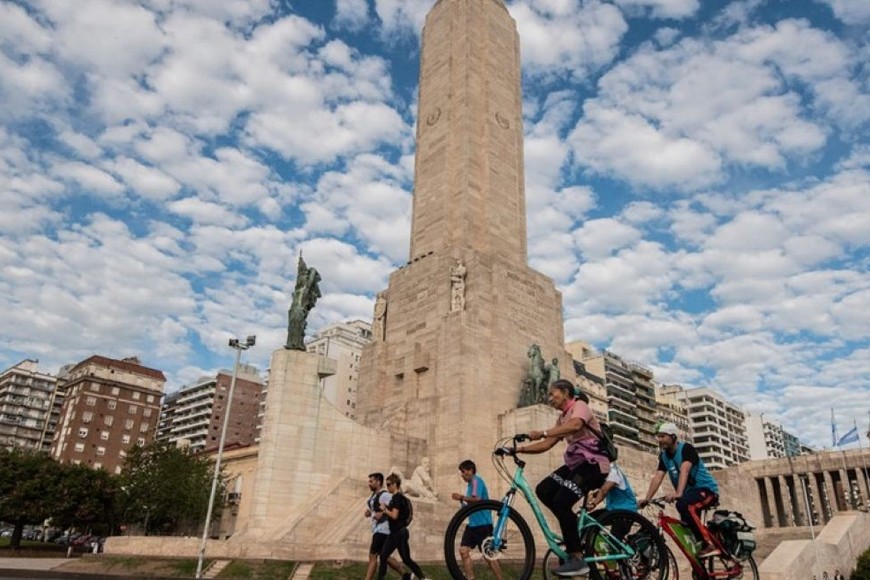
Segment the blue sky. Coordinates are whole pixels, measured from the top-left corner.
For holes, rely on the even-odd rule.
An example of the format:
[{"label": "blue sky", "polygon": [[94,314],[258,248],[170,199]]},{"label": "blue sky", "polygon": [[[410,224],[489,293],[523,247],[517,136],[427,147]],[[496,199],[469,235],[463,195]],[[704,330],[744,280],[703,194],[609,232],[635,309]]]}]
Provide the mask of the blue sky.
[{"label": "blue sky", "polygon": [[[285,335],[286,309],[299,251],[323,273],[323,295],[310,319],[309,330],[345,319],[370,319],[374,296],[408,254],[420,29],[433,0],[146,0],[0,1],[0,350],[0,367],[36,357],[47,372],[95,353],[117,357],[133,355],[168,374],[168,391],[233,361],[226,338],[257,333],[259,341],[245,359],[264,368]],[[515,0],[507,4],[518,24],[523,61],[527,200],[530,265],[553,278],[564,295],[566,339],[582,339],[652,367],[660,381],[713,387],[754,412],[763,412],[811,444],[830,445],[830,408],[834,406],[841,434],[854,419],[867,426],[870,388],[870,148],[866,137],[870,123],[870,3],[858,0],[750,1],[644,0]]]}]

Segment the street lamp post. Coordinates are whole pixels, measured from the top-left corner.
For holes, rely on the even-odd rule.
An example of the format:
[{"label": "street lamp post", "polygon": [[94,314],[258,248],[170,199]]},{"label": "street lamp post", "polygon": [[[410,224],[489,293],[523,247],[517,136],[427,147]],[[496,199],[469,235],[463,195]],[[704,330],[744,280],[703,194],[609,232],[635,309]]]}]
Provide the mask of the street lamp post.
[{"label": "street lamp post", "polygon": [[240,362],[241,352],[253,346],[257,337],[252,335],[247,337],[244,343],[234,338],[229,340],[229,346],[236,350],[236,355],[228,397],[223,419],[223,424],[215,464],[206,517],[199,552],[195,578],[202,578],[202,571],[204,555],[210,527],[218,480],[220,475],[221,461],[229,420],[232,401]]}]

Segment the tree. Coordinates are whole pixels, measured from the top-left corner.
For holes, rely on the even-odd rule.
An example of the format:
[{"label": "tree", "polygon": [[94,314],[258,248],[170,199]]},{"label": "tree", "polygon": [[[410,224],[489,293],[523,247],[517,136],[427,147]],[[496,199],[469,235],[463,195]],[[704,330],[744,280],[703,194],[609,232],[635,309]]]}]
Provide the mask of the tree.
[{"label": "tree", "polygon": [[[135,447],[131,449],[120,474],[119,487],[123,508],[124,523],[139,523],[144,529],[146,535],[153,530],[163,534],[196,534],[205,517],[213,474],[213,463],[203,456],[191,455],[171,444],[163,442],[156,442],[144,447]],[[223,496],[223,476],[219,481],[218,498]]]},{"label": "tree", "polygon": [[118,478],[101,469],[93,469],[87,466],[70,464],[63,466],[52,519],[53,523],[62,527],[74,527],[93,530],[94,527],[103,527],[105,532],[109,532],[113,526],[114,504]]},{"label": "tree", "polygon": [[56,505],[56,500],[62,477],[62,470],[59,464],[44,452],[18,449],[0,449],[0,519],[14,523],[14,528],[10,543],[12,548],[19,549],[23,530],[25,524],[38,524],[51,515]]}]

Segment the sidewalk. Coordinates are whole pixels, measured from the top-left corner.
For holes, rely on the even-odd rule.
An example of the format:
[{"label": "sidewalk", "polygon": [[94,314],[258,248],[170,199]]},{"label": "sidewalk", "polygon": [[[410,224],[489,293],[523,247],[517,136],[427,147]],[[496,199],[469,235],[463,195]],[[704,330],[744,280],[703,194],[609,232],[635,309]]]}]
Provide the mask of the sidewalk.
[{"label": "sidewalk", "polygon": [[[96,576],[92,573],[74,572],[63,572],[55,568],[71,560],[66,558],[28,558],[24,557],[14,558],[0,558],[0,580],[20,580],[34,578],[57,580],[91,580],[97,577],[101,580],[133,580],[134,576],[113,575],[109,574]],[[179,580],[177,577],[169,580]],[[160,578],[155,576],[154,579]]]}]

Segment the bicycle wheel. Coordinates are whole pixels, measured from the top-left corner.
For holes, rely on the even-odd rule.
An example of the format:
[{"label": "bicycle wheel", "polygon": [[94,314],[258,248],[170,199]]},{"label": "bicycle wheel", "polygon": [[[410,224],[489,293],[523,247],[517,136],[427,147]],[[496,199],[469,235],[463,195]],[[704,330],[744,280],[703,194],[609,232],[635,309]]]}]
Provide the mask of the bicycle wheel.
[{"label": "bicycle wheel", "polygon": [[[456,513],[449,523],[445,534],[444,545],[445,562],[452,579],[461,580],[469,577],[488,580],[500,577],[506,580],[529,580],[533,574],[535,561],[535,550],[534,539],[528,525],[519,513],[512,508],[508,508],[507,516],[502,523],[499,519],[503,504],[497,501],[478,501],[470,504]],[[472,567],[473,571],[467,576],[460,549],[464,538],[469,539],[474,535],[466,532],[469,517],[474,523],[490,521],[494,527],[501,523],[501,531],[496,539],[495,532],[492,528],[472,541],[478,544],[469,550],[469,558],[465,564]]]},{"label": "bicycle wheel", "polygon": [[665,544],[665,548],[667,552],[668,564],[668,568],[666,578],[669,580],[679,580],[679,570],[676,558],[673,552],[667,544]]},{"label": "bicycle wheel", "polygon": [[623,551],[614,544],[614,538],[631,547],[635,554],[631,557],[590,563],[590,578],[600,577],[609,580],[613,579],[636,580],[668,580],[669,562],[667,547],[655,526],[636,512],[617,510],[603,514],[599,520],[604,529],[595,528],[585,535],[586,542],[585,549],[588,556],[620,555]]},{"label": "bicycle wheel", "polygon": [[737,580],[757,580],[760,578],[757,565],[752,556],[742,560],[738,560],[729,556],[720,556],[718,557],[710,558],[707,566],[711,578],[725,578]]}]

